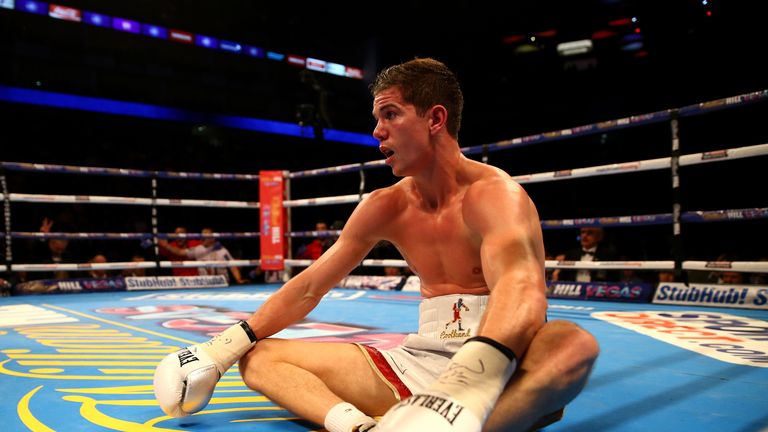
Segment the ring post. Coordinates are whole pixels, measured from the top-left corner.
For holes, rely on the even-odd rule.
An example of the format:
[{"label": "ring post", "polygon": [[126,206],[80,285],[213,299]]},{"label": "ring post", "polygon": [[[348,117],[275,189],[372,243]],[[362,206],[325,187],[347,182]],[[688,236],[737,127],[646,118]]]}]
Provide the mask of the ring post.
[{"label": "ring post", "polygon": [[6,272],[10,273],[12,269],[12,252],[11,219],[11,208],[10,195],[8,190],[4,167],[0,166],[0,180],[3,196],[3,205],[5,236],[5,254]]},{"label": "ring post", "polygon": [[158,220],[157,197],[157,173],[153,173],[151,180],[151,219],[152,241],[155,259],[155,264],[157,269],[160,269],[160,258],[158,238]]},{"label": "ring post", "polygon": [[676,108],[670,111],[670,123],[672,139],[672,147],[670,163],[672,186],[672,198],[673,204],[672,213],[673,235],[672,254],[675,266],[674,268],[675,280],[687,282],[688,278],[683,275],[682,263],[684,259],[683,246],[681,228],[681,200],[679,170],[680,166],[680,150],[679,127],[679,112]]}]

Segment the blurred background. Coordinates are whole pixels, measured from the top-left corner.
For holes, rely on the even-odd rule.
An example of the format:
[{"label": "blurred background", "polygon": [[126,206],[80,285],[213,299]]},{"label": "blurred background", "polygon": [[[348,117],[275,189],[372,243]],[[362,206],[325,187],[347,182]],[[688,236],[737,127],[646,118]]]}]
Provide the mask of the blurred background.
[{"label": "blurred background", "polygon": [[[0,0],[0,160],[157,170],[250,173],[265,169],[300,170],[380,159],[380,155],[370,134],[374,125],[368,86],[378,70],[415,57],[434,57],[448,64],[459,76],[466,100],[460,145],[472,146],[768,89],[766,15],[760,2],[711,0],[482,1],[373,3],[350,2],[162,1],[108,1],[63,0],[55,4],[21,0]],[[526,185],[544,219],[632,215],[672,212],[669,170],[645,173]],[[488,161],[515,175],[669,156],[671,147],[669,123],[490,153]],[[683,211],[766,207],[764,156],[682,169]],[[751,106],[680,120],[682,154],[765,143],[765,102]],[[146,209],[106,206],[14,205],[14,231],[37,231],[42,217],[53,217],[64,231],[148,231]],[[762,220],[691,225],[685,251],[691,259],[710,259],[728,251],[743,259],[765,258],[766,223]],[[63,194],[148,196],[148,180],[12,173],[8,180],[11,192]],[[161,231],[169,232],[179,223],[194,231],[211,224],[215,231],[256,231],[257,213],[161,208]],[[606,234],[630,259],[669,259],[671,226],[612,229]],[[254,201],[258,195],[257,183],[168,181],[160,184],[160,196]],[[358,173],[293,182],[292,198],[358,193]],[[316,221],[345,220],[352,207],[334,206],[294,210],[294,230],[313,229]],[[554,254],[575,244],[576,230],[554,230],[545,232],[547,246]],[[366,173],[367,190],[396,181],[385,168]],[[263,120],[277,124],[279,133],[267,133],[254,125]],[[352,132],[342,143],[322,130]],[[253,257],[252,246],[231,246],[242,256]],[[574,41],[577,52],[565,52],[562,44]]]}]

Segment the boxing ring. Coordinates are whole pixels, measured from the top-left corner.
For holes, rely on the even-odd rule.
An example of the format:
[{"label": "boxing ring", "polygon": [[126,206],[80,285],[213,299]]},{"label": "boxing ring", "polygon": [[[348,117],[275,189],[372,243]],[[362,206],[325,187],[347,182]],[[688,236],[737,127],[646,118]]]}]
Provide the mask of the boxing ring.
[{"label": "boxing ring", "polygon": [[[0,298],[0,381],[5,395],[0,410],[6,419],[3,430],[317,430],[243,385],[235,367],[223,377],[207,409],[183,420],[168,418],[159,410],[152,393],[151,380],[155,365],[170,351],[205,340],[253,311],[280,286],[269,284],[230,287],[164,290],[146,287],[127,290],[124,283],[64,285],[46,295],[16,295]],[[649,430],[758,431],[768,428],[768,287],[728,286],[696,296],[709,298],[708,304],[671,304],[693,302],[695,285],[685,289],[680,282],[656,287],[657,296],[642,303],[621,294],[627,287],[609,288],[618,296],[587,296],[588,300],[550,298],[549,318],[572,320],[598,337],[602,351],[588,386],[567,408],[564,420],[545,428],[549,431],[645,431]],[[225,261],[169,261],[158,257],[158,240],[203,237],[199,234],[161,233],[163,208],[227,209],[231,211],[259,211],[259,203],[253,200],[196,199],[161,196],[163,181],[255,182],[259,176],[246,174],[183,173],[3,162],[1,176],[4,210],[5,261],[0,272],[70,271],[255,266],[262,264],[258,257]],[[666,227],[673,237],[671,259],[585,262],[546,261],[547,269],[607,269],[648,271],[671,270],[681,279],[687,271],[768,273],[768,261],[702,261],[685,257],[683,246],[687,226],[756,221],[768,219],[768,207],[682,210],[679,168],[768,155],[768,144],[755,144],[682,154],[679,131],[679,119],[765,102],[768,90],[700,104],[462,149],[487,161],[493,151],[519,149],[544,143],[655,124],[668,124],[672,136],[669,156],[512,176],[524,186],[563,180],[667,171],[673,197],[670,212],[541,220],[546,235],[567,228],[590,226],[629,228],[651,226]],[[381,283],[380,290],[361,282],[362,289],[334,288],[305,320],[279,333],[279,337],[321,341],[354,341],[385,349],[394,345],[417,327],[419,295],[409,283],[394,291],[386,279],[370,279]],[[338,231],[292,231],[290,214],[304,208],[336,205],[350,209],[378,184],[375,175],[365,173],[385,166],[382,160],[286,174],[287,239],[338,235]],[[51,232],[13,231],[18,205],[55,205],[80,204],[136,207],[146,211],[150,232]],[[155,261],[131,262],[40,264],[19,262],[14,259],[14,242],[48,238],[142,242],[156,257]],[[28,193],[13,191],[8,178],[18,173],[144,179],[150,186],[143,197]],[[302,180],[327,175],[355,176],[354,193],[310,198],[296,197]],[[214,232],[217,239],[261,240],[260,231]],[[401,259],[365,259],[362,267],[407,266]],[[312,261],[292,259],[289,241],[286,268],[306,266]],[[666,287],[686,295],[659,297]],[[66,294],[75,285],[88,294]]]}]

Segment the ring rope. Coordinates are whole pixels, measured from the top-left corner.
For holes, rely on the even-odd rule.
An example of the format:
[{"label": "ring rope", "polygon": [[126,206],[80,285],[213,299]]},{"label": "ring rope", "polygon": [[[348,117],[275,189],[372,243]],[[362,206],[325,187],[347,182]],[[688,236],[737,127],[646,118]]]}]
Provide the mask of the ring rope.
[{"label": "ring rope", "polygon": [[[671,168],[672,157],[645,160],[610,164],[580,168],[532,174],[513,176],[512,179],[522,184],[577,178],[646,171]],[[768,155],[768,144],[754,145],[685,155],[680,157],[680,166],[686,166],[712,162],[721,162],[727,160],[746,158],[757,156]]]},{"label": "ring rope", "polygon": [[380,160],[368,161],[369,162],[342,165],[338,166],[315,169],[292,172],[288,174],[288,179],[322,176],[357,171],[362,169],[381,168],[386,166],[385,160],[381,159]]},{"label": "ring rope", "polygon": [[[590,270],[601,269],[617,270],[624,269],[647,270],[674,270],[675,261],[567,261],[545,260],[545,268],[552,269],[586,269]],[[60,270],[73,271],[85,271],[97,269],[106,270],[146,268],[156,268],[156,264],[152,262],[112,262],[108,263],[78,263],[56,264],[14,264],[14,270],[21,271],[39,272]],[[764,261],[682,261],[683,270],[710,271],[723,271],[768,273],[768,262]],[[218,261],[160,261],[160,268],[207,268],[259,266],[261,260],[220,260]],[[381,267],[408,267],[407,261],[392,259],[366,259],[361,262],[362,266]],[[284,261],[287,266],[310,266],[315,260],[305,260],[289,259]]]},{"label": "ring rope", "polygon": [[[527,145],[597,133],[603,133],[611,130],[669,120],[672,109],[594,123],[566,129],[462,148],[462,153],[471,154],[506,149],[513,145]],[[154,171],[116,168],[72,166],[67,165],[11,162],[0,162],[0,167],[16,171],[43,172],[52,172],[72,174],[138,177],[147,177],[156,176],[164,178],[219,180],[258,180],[260,176],[251,174],[182,172],[166,171]],[[761,90],[740,95],[693,104],[677,109],[681,117],[693,116],[727,108],[732,108],[762,101],[768,99],[768,90]],[[287,173],[289,178],[327,175],[370,168],[377,168],[386,166],[384,159],[366,162]]]},{"label": "ring rope", "polygon": [[[623,216],[609,216],[590,218],[547,220],[541,221],[542,229],[572,229],[576,227],[591,226],[598,227],[660,225],[671,223],[672,217],[671,213],[659,214]],[[85,232],[74,233],[64,232],[10,232],[11,238],[30,239],[48,239],[53,238],[75,240],[83,239],[108,240],[140,240],[151,239],[153,235],[149,233]],[[682,221],[690,223],[700,223],[762,219],[768,218],[768,208],[748,208],[746,209],[736,209],[705,211],[691,211],[683,213]],[[235,238],[260,238],[260,232],[215,232],[210,234],[192,233],[158,233],[157,238],[162,239],[191,239],[220,238],[224,239]],[[287,232],[286,235],[293,238],[324,237],[337,237],[341,235],[342,230],[320,230]],[[0,237],[4,237],[8,234],[0,233]]]},{"label": "ring rope", "polygon": [[[671,157],[619,163],[565,170],[513,176],[513,179],[521,184],[614,174],[671,168]],[[13,202],[114,204],[137,205],[152,205],[152,198],[73,195],[58,195],[11,193],[6,195]],[[768,155],[768,144],[754,145],[685,155],[680,157],[680,165],[683,166]],[[217,207],[222,208],[259,208],[259,202],[157,198],[157,206]],[[347,195],[291,200],[284,200],[284,207],[302,207],[356,203],[362,200],[360,194]],[[364,199],[369,194],[361,194]]]},{"label": "ring rope", "polygon": [[69,240],[88,239],[117,240],[143,240],[152,238],[152,234],[148,233],[111,233],[107,232],[77,233],[52,232],[48,233],[40,232],[10,232],[12,238],[27,239],[65,239]]},{"label": "ring rope", "polygon": [[[554,220],[547,220],[541,221],[542,229],[571,229],[576,227],[589,226],[600,227],[625,226],[656,225],[671,224],[673,219],[671,213],[658,214],[625,216],[617,216]],[[758,219],[768,218],[768,208],[750,208],[746,209],[716,210],[712,211],[690,211],[682,214],[682,222],[696,223]]]},{"label": "ring rope", "polygon": [[342,230],[326,230],[322,231],[298,231],[286,233],[290,237],[300,237],[304,238],[309,237],[337,237],[341,235]]},{"label": "ring rope", "polygon": [[287,200],[283,202],[284,207],[288,208],[297,207],[303,207],[327,205],[356,203],[370,195],[366,193],[361,195],[359,194],[336,196],[322,197],[305,199]]},{"label": "ring rope", "polygon": [[131,262],[88,263],[71,263],[49,264],[13,264],[14,271],[43,272],[60,270],[69,271],[107,270],[123,269],[156,268],[155,262]]},{"label": "ring rope", "polygon": [[222,260],[200,261],[160,261],[160,268],[196,268],[200,267],[209,268],[234,267],[257,266],[261,264],[261,261],[257,259],[249,260],[251,259],[242,259],[238,260]]},{"label": "ring rope", "polygon": [[[529,145],[592,134],[601,133],[628,127],[654,123],[670,120],[672,109],[595,123],[581,126],[490,143],[462,148],[462,152],[467,155],[507,149],[513,146]],[[694,104],[678,109],[679,116],[684,117],[697,115],[726,108],[730,108],[762,101],[768,99],[768,89],[730,97]],[[289,178],[295,178],[326,175],[354,171],[366,168],[381,168],[387,166],[382,159],[361,164],[352,164],[316,169],[294,172],[290,173]]]},{"label": "ring rope", "polygon": [[768,262],[762,261],[683,261],[682,266],[684,270],[721,271],[751,272],[760,273],[768,273]]},{"label": "ring rope", "polygon": [[[9,197],[12,202],[55,203],[86,204],[112,204],[153,206],[153,198],[127,197],[105,196],[77,195],[55,195],[41,194],[9,193]],[[155,204],[159,206],[215,207],[224,208],[259,208],[259,202],[211,200],[181,199],[157,198]]]},{"label": "ring rope", "polygon": [[[127,261],[127,262],[91,263],[38,264],[14,264],[14,270],[18,271],[41,272],[54,271],[58,270],[71,271],[108,270],[151,268],[158,268],[157,263],[148,261],[140,262]],[[260,260],[218,260],[216,261],[159,261],[160,268],[208,268],[256,266],[260,265]]]},{"label": "ring rope", "polygon": [[99,167],[91,167],[64,165],[10,162],[0,162],[0,166],[6,169],[15,171],[38,172],[45,172],[71,174],[109,176],[140,177],[151,177],[185,179],[222,180],[241,180],[254,181],[259,179],[259,175],[249,174],[217,173],[183,172],[163,171],[153,171],[130,169]]},{"label": "ring rope", "polygon": [[[153,234],[149,233],[124,233],[106,232],[78,233],[52,232],[48,233],[36,232],[10,232],[12,238],[35,239],[51,239],[49,238],[75,240],[80,239],[113,240],[144,240],[153,238]],[[260,237],[260,232],[222,232],[209,234],[193,233],[184,234],[168,233],[157,233],[158,239],[194,239],[217,238],[256,238]],[[328,234],[321,234],[324,233],[317,230],[318,236],[333,236],[336,231],[329,231]],[[1,232],[0,236],[4,236]],[[311,234],[306,237],[312,236]]]},{"label": "ring rope", "polygon": [[759,102],[768,99],[768,90],[761,90],[755,92],[689,105],[682,108],[665,110],[596,123],[565,129],[506,140],[488,144],[462,148],[462,152],[466,154],[473,154],[482,153],[487,145],[487,151],[493,151],[548,142],[563,139],[608,132],[625,128],[662,122],[670,120],[673,111],[678,111],[679,117],[685,117],[698,115],[727,108]]}]

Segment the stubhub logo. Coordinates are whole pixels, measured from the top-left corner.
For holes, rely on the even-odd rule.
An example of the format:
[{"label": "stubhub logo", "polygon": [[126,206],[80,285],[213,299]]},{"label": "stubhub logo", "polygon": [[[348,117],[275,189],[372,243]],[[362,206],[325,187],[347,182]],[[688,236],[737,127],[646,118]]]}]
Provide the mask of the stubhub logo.
[{"label": "stubhub logo", "polygon": [[642,312],[592,312],[593,317],[671,344],[721,361],[735,364],[759,367],[768,367],[768,322],[761,320],[720,313],[706,313],[698,311],[682,312],[640,311]]}]

